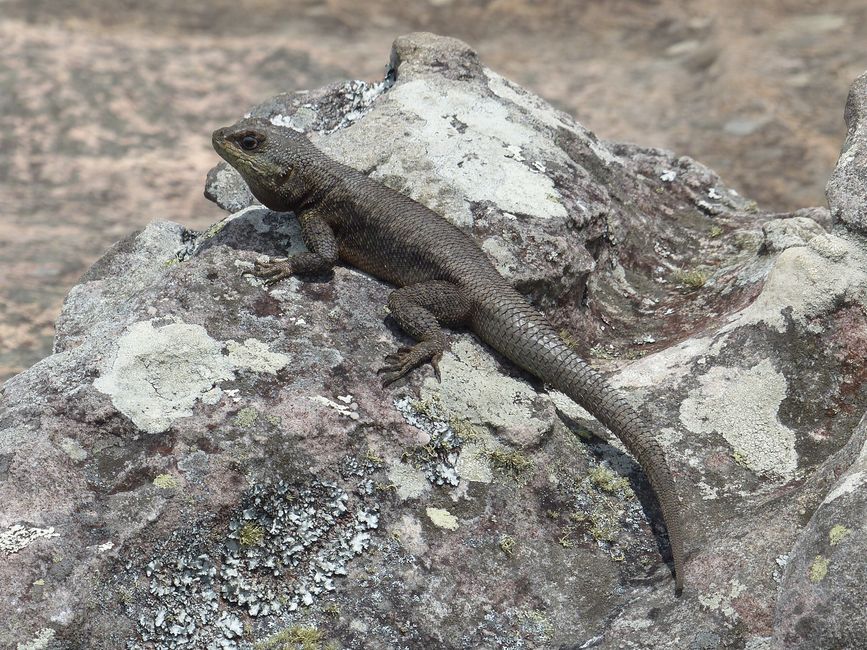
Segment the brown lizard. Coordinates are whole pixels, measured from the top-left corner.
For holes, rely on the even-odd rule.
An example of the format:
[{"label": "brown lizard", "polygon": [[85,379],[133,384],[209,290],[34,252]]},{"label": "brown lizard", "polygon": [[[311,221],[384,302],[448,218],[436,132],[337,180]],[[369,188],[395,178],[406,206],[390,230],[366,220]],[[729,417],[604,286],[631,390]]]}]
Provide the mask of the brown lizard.
[{"label": "brown lizard", "polygon": [[317,149],[305,135],[258,118],[248,118],[213,133],[213,144],[218,154],[239,171],[255,197],[269,209],[297,214],[307,251],[284,260],[256,264],[255,273],[271,284],[293,275],[328,273],[339,259],[399,287],[389,295],[388,306],[394,319],[417,343],[385,358],[383,385],[389,384],[423,363],[430,362],[439,378],[438,363],[447,344],[442,326],[468,326],[484,341],[520,367],[558,389],[586,409],[617,436],[644,469],[657,496],[668,531],[674,563],[676,594],[682,591],[684,573],[683,534],[677,490],[662,448],[636,410],[596,371],[586,364],[561,338],[545,318],[497,272],[473,238],[425,206],[347,166],[334,161]]}]

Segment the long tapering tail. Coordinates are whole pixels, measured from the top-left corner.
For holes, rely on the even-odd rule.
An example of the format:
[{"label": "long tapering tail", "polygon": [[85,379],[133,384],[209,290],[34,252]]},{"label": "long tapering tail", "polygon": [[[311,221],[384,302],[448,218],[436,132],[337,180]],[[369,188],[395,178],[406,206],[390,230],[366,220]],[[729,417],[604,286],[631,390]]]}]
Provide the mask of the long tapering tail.
[{"label": "long tapering tail", "polygon": [[473,328],[486,342],[518,365],[564,393],[589,412],[619,438],[644,470],[657,497],[668,532],[675,570],[675,589],[678,594],[682,591],[684,578],[683,529],[680,503],[673,478],[662,447],[639,414],[605,378],[580,358],[556,333],[544,317],[529,305],[524,298],[510,287],[498,286],[495,292],[484,288],[479,291],[480,297],[473,319]]},{"label": "long tapering tail", "polygon": [[563,392],[589,412],[618,437],[644,470],[657,497],[668,532],[675,571],[675,589],[678,594],[682,591],[684,575],[683,540],[683,529],[681,519],[681,508],[674,481],[662,447],[635,408],[600,374],[570,350],[568,354],[563,355],[550,377],[540,377]]}]

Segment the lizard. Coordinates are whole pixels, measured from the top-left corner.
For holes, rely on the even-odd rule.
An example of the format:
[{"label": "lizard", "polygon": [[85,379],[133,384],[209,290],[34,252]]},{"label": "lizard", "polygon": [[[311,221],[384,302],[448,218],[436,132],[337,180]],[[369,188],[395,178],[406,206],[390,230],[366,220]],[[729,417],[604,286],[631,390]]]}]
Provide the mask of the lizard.
[{"label": "lizard", "polygon": [[472,237],[431,209],[361,173],[326,156],[304,134],[260,118],[247,118],[213,132],[212,143],[218,154],[239,172],[258,201],[275,212],[295,212],[307,250],[281,260],[256,261],[253,272],[269,285],[294,275],[318,275],[328,273],[339,260],[398,287],[388,296],[388,309],[399,326],[417,342],[385,357],[385,365],[378,370],[386,386],[428,362],[439,380],[439,363],[447,343],[443,327],[468,327],[481,339],[519,367],[566,394],[616,435],[645,471],[659,503],[669,537],[673,561],[676,596],[682,592],[684,577],[683,528],[676,486],[662,447],[636,409],[599,373],[574,352],[545,318],[498,272]]}]

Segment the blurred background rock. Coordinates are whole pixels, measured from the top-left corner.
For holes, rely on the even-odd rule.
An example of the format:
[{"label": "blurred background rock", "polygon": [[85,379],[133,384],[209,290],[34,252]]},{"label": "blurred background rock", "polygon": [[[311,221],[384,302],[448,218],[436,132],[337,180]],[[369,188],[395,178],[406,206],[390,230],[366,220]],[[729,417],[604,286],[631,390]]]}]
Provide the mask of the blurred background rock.
[{"label": "blurred background rock", "polygon": [[663,147],[700,159],[764,209],[781,211],[824,204],[823,189],[843,142],[842,110],[850,81],[867,68],[867,4],[862,0],[696,0],[688,3],[671,0],[432,0],[397,3],[384,0],[219,0],[179,3],[169,0],[0,0],[0,380],[17,373],[50,353],[54,321],[65,292],[107,246],[154,219],[167,219],[200,229],[223,215],[201,195],[206,171],[218,160],[210,145],[210,131],[239,117],[249,106],[280,91],[313,88],[337,79],[380,79],[394,36],[419,29],[460,37],[478,50],[485,64],[548,99],[603,138]]}]

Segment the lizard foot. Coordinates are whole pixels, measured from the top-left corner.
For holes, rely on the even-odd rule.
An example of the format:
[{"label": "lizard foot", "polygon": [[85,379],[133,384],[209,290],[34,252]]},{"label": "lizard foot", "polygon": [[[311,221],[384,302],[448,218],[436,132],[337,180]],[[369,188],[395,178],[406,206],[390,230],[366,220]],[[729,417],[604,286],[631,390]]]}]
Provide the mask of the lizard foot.
[{"label": "lizard foot", "polygon": [[429,361],[433,367],[436,378],[440,381],[439,361],[442,357],[443,347],[439,341],[420,341],[414,347],[401,347],[397,353],[386,356],[384,360],[386,365],[377,370],[377,374],[383,374],[382,385],[387,386],[404,376],[413,369]]},{"label": "lizard foot", "polygon": [[288,260],[284,261],[255,262],[253,275],[263,278],[265,285],[271,285],[291,276],[293,272],[290,262]]}]

